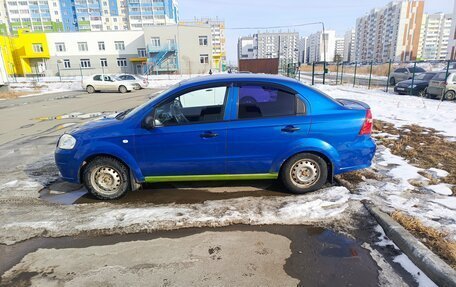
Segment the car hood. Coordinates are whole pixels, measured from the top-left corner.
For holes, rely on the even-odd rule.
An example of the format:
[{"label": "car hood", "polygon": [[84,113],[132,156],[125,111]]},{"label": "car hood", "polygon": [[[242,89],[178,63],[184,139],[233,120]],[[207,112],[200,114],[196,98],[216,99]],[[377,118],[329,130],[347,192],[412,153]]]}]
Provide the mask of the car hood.
[{"label": "car hood", "polygon": [[94,120],[78,125],[68,133],[76,136],[80,136],[85,133],[91,134],[92,136],[92,132],[96,131],[102,128],[119,124],[121,121],[116,119],[112,117],[105,117],[107,118],[103,118]]},{"label": "car hood", "polygon": [[[402,81],[398,83],[398,86],[408,86],[412,84],[412,80],[404,80],[406,81]],[[413,83],[414,85],[423,84],[428,84],[428,81],[420,80],[414,80]]]}]

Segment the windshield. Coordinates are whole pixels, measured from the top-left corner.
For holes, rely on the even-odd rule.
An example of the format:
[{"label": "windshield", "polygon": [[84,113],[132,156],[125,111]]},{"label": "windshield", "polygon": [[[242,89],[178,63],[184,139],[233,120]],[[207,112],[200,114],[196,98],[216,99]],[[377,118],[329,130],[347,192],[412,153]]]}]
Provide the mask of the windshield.
[{"label": "windshield", "polygon": [[421,74],[417,76],[416,77],[417,80],[431,80],[435,75],[435,73],[423,73],[425,74]]},{"label": "windshield", "polygon": [[150,100],[145,102],[142,104],[134,108],[130,109],[118,114],[116,117],[118,120],[129,118],[136,114],[138,112],[153,101],[158,100],[165,95],[179,86],[181,84],[176,84],[165,90],[161,92],[157,95],[152,95]]}]

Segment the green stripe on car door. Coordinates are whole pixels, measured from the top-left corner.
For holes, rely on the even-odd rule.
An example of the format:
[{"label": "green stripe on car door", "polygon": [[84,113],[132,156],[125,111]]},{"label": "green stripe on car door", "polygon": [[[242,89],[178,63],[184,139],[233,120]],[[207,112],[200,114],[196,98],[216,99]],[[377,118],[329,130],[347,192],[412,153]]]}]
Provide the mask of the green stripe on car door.
[{"label": "green stripe on car door", "polygon": [[208,181],[231,180],[248,180],[271,179],[278,179],[278,173],[265,173],[263,174],[227,174],[205,175],[192,175],[170,176],[145,176],[145,182],[151,183],[156,182],[162,182],[185,181]]}]

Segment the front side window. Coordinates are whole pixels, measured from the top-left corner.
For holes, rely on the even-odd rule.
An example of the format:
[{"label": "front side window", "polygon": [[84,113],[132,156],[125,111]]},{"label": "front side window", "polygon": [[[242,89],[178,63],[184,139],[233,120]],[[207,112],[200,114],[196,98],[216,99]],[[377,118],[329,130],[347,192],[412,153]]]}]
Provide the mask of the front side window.
[{"label": "front side window", "polygon": [[295,94],[284,91],[274,87],[255,85],[250,86],[243,86],[239,87],[238,112],[238,119],[260,118],[265,117],[289,116],[296,114],[296,104],[297,100]]},{"label": "front side window", "polygon": [[95,75],[93,78],[94,81],[102,81],[101,75]]},{"label": "front side window", "polygon": [[225,99],[226,99],[228,88],[224,86],[222,87],[218,87],[199,89],[186,93],[159,105],[155,110],[154,116],[155,126],[167,126],[184,124],[195,123],[214,122],[223,120]]}]

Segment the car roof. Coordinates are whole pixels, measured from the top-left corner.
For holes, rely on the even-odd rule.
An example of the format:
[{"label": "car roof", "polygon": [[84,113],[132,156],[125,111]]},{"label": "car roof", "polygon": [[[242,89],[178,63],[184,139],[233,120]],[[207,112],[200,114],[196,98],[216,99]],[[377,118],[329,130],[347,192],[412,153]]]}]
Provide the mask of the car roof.
[{"label": "car roof", "polygon": [[264,82],[268,82],[285,84],[294,84],[299,83],[297,80],[283,76],[277,75],[264,74],[246,73],[233,73],[229,74],[221,74],[200,76],[183,81],[179,84],[182,86],[190,85],[188,86],[199,84],[225,82],[249,81],[256,82],[254,81]]}]

